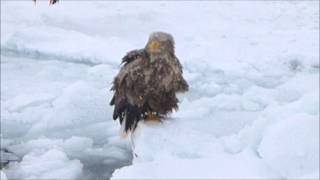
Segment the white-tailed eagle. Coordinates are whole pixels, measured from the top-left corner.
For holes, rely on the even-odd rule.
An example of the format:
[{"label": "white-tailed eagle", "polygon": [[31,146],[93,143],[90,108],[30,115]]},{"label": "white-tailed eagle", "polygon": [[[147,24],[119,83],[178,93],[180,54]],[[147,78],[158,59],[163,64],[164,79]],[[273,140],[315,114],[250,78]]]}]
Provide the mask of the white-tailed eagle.
[{"label": "white-tailed eagle", "polygon": [[182,66],[175,54],[174,47],[174,39],[170,34],[162,32],[156,32],[151,34],[145,48],[131,51],[124,56],[122,60],[123,65],[114,80],[111,90],[114,90],[114,95],[109,105],[114,105],[113,120],[119,119],[120,124],[124,126],[124,131],[134,131],[137,125],[140,120],[162,120],[168,113],[178,109],[178,100],[176,96],[176,92],[187,92],[189,87],[182,75],[183,73]]}]

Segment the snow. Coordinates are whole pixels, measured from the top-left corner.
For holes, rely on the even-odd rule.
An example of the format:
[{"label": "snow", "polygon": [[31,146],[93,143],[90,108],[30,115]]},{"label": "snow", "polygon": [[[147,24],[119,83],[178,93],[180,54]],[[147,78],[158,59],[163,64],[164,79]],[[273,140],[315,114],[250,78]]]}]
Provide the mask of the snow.
[{"label": "snow", "polygon": [[[146,162],[144,163],[138,163],[133,166],[122,168],[121,171],[116,170],[116,178],[123,179],[128,179],[133,178],[138,179],[149,178],[153,178],[155,177],[163,179],[209,179],[213,177],[218,178],[231,178],[236,179],[240,177],[244,177],[252,179],[266,178],[271,179],[279,177],[267,167],[264,164],[260,159],[254,158],[253,154],[247,153],[249,154],[244,153],[233,155],[222,153],[215,152],[215,158],[205,158],[185,159],[181,158],[177,159],[170,157],[163,157],[155,163]],[[248,165],[246,166],[241,166],[245,160]],[[218,163],[212,163],[214,162],[220,162]],[[148,169],[146,172],[146,167]]]},{"label": "snow", "polygon": [[1,180],[7,180],[7,176],[2,172],[4,171],[0,171],[0,176]]},{"label": "snow", "polygon": [[283,176],[281,177],[294,178],[295,179],[304,174],[308,174],[319,169],[319,136],[313,136],[315,132],[319,132],[319,121],[313,116],[302,114],[304,115],[296,115],[272,125],[266,132],[261,142],[261,144],[258,150],[263,159],[271,166],[279,172]]},{"label": "snow", "polygon": [[[218,2],[177,2],[112,2],[90,1],[84,2],[62,1],[51,7],[46,1],[39,1],[36,6],[31,2],[1,2],[1,145],[17,154],[23,160],[11,163],[1,171],[1,179],[94,179],[187,178],[232,178],[251,179],[255,178],[272,179],[300,178],[319,179],[319,1]],[[179,111],[175,112],[161,124],[140,124],[130,140],[130,135],[126,138],[120,137],[120,125],[112,120],[112,107],[108,105],[113,93],[109,91],[113,78],[119,70],[122,56],[129,50],[144,47],[149,34],[154,31],[170,32],[175,38],[177,54],[184,68],[184,75],[190,86],[189,93],[178,95],[180,102]],[[131,150],[131,140],[135,146]]]},{"label": "snow", "polygon": [[82,170],[82,165],[79,160],[69,160],[65,153],[56,149],[52,149],[44,153],[30,153],[24,156],[22,161],[18,164],[11,165],[7,171],[8,177],[14,179],[34,179],[57,178],[62,177],[66,179],[75,179],[80,177]]}]

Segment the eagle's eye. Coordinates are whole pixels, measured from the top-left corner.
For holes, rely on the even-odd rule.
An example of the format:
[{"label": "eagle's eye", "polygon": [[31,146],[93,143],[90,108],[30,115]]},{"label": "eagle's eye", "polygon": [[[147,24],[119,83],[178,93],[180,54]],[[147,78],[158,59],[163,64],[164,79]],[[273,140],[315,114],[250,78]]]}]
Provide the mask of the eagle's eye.
[{"label": "eagle's eye", "polygon": [[154,40],[150,42],[148,46],[149,51],[152,52],[158,52],[160,50],[161,44],[159,41]]}]

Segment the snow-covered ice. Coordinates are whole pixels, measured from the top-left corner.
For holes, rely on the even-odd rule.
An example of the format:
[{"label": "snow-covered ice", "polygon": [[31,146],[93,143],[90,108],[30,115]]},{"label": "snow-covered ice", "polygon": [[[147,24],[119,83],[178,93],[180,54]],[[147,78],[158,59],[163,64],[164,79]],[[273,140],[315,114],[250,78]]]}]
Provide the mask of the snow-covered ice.
[{"label": "snow-covered ice", "polygon": [[3,180],[7,180],[7,176],[3,173],[5,172],[0,171],[0,179]]},{"label": "snow-covered ice", "polygon": [[52,179],[64,177],[62,178],[66,179],[72,179],[79,178],[81,174],[82,169],[82,165],[79,160],[69,160],[66,154],[60,150],[52,149],[48,151],[43,153],[30,153],[24,156],[23,159],[20,163],[12,165],[5,171],[9,178],[16,179]]},{"label": "snow-covered ice", "polygon": [[[319,179],[319,1],[254,1],[170,2],[164,1],[144,2],[61,1],[52,7],[45,1],[38,1],[36,6],[31,2],[17,2],[3,1],[1,5],[1,146],[10,149],[20,157],[22,161],[11,163],[1,171],[1,179],[85,179],[108,178],[116,179],[145,178],[251,178],[275,179],[300,178]],[[129,50],[144,47],[149,34],[154,31],[164,31],[172,34],[176,41],[176,52],[184,68],[184,75],[191,87],[188,93],[179,95],[180,103],[179,111],[172,114],[168,120],[158,125],[140,123],[133,137],[134,154],[131,149],[130,138],[125,139],[120,136],[118,123],[112,120],[112,108],[108,104],[113,93],[109,91],[113,78],[119,69],[122,56]]]}]

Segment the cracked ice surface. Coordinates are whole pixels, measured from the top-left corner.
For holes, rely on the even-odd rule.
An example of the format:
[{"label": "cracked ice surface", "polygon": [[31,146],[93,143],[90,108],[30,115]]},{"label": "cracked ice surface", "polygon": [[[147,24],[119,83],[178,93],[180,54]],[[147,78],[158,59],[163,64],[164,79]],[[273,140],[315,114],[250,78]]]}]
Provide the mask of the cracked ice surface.
[{"label": "cracked ice surface", "polygon": [[[54,6],[48,6],[46,2],[38,2],[36,6],[29,2],[7,2],[1,2],[1,145],[17,153],[23,160],[19,163],[13,163],[1,172],[1,179],[29,179],[42,178],[85,179],[108,178],[112,175],[113,179],[126,178],[268,178],[319,178],[319,18],[319,2],[242,2],[102,2],[98,1],[82,2],[62,1]],[[111,120],[112,109],[108,104],[112,94],[109,90],[113,78],[119,69],[119,62],[126,51],[144,46],[150,32],[159,30],[170,32],[175,37],[177,55],[184,67],[184,75],[190,85],[190,92],[179,96],[181,102],[179,111],[172,114],[169,120],[160,125],[140,124],[134,136],[136,158],[132,158],[130,142],[119,137],[119,125]]]}]

